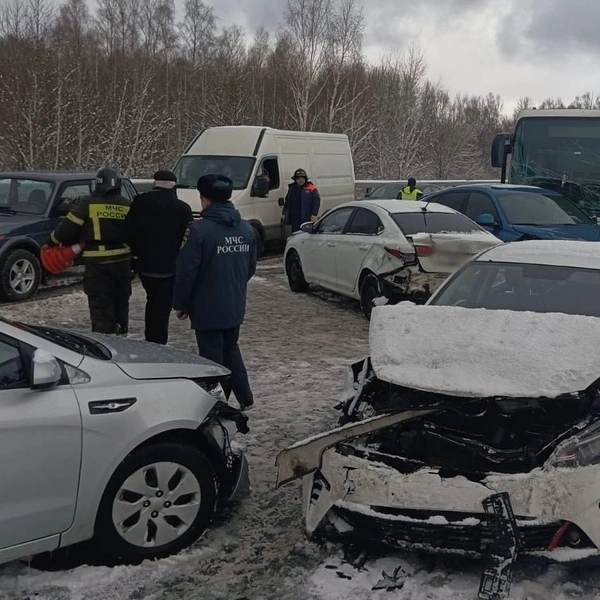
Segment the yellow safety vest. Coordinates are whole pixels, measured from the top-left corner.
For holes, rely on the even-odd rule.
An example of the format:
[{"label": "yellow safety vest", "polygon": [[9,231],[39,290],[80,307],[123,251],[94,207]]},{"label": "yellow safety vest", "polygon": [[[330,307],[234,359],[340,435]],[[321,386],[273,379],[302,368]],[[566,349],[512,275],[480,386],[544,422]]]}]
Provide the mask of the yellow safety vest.
[{"label": "yellow safety vest", "polygon": [[416,188],[411,192],[410,188],[411,187],[407,186],[406,187],[402,189],[401,195],[401,199],[404,200],[417,200],[419,195],[423,195],[422,191],[417,188]]}]

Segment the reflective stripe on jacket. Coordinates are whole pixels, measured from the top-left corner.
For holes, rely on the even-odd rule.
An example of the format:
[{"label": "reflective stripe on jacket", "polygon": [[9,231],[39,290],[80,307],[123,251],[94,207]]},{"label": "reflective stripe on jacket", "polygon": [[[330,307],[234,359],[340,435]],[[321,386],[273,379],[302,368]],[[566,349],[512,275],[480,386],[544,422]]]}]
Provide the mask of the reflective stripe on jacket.
[{"label": "reflective stripe on jacket", "polygon": [[79,242],[85,242],[84,258],[110,262],[130,258],[131,252],[126,239],[125,219],[130,209],[130,201],[117,194],[110,194],[102,197],[93,196],[83,198],[74,205],[72,209],[51,234],[50,239],[53,244],[69,245]]}]

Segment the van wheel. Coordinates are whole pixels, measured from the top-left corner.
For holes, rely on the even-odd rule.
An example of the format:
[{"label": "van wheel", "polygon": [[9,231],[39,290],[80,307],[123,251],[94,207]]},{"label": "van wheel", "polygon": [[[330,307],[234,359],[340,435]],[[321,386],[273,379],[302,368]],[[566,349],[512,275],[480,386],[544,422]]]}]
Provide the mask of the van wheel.
[{"label": "van wheel", "polygon": [[15,302],[28,299],[33,296],[38,289],[41,277],[41,267],[38,258],[28,250],[20,249],[9,253],[0,265],[0,291],[2,295],[6,300]]},{"label": "van wheel", "polygon": [[296,293],[304,293],[308,291],[309,286],[305,279],[299,255],[295,250],[291,250],[288,254],[286,260],[286,273],[287,273],[290,290]]},{"label": "van wheel", "polygon": [[372,311],[375,305],[375,300],[382,295],[379,279],[373,274],[369,274],[365,278],[362,283],[360,290],[360,305],[364,315],[369,320],[371,319]]},{"label": "van wheel", "polygon": [[194,447],[174,442],[164,442],[141,448],[128,456],[117,469],[104,492],[96,520],[95,543],[103,554],[115,560],[127,563],[138,563],[144,560],[163,558],[178,552],[195,542],[208,526],[214,514],[217,497],[217,489],[214,469],[204,454]]}]

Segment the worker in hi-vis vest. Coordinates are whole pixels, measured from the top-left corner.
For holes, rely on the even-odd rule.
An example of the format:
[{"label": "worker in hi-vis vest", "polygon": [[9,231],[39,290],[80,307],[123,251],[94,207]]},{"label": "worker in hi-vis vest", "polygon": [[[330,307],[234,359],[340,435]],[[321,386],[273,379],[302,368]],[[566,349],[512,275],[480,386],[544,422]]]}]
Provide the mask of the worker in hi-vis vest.
[{"label": "worker in hi-vis vest", "polygon": [[406,200],[419,200],[423,196],[423,192],[416,187],[416,182],[415,178],[408,178],[408,185],[403,188],[399,196],[399,199]]}]

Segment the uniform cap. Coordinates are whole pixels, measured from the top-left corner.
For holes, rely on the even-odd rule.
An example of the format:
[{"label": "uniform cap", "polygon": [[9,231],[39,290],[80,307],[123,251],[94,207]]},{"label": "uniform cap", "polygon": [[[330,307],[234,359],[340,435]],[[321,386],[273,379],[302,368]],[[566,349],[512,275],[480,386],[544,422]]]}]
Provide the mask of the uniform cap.
[{"label": "uniform cap", "polygon": [[223,175],[208,174],[202,176],[198,181],[197,188],[201,195],[213,201],[220,202],[224,202],[229,201],[232,195],[233,187],[233,183],[231,179]]}]

